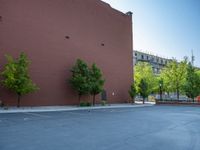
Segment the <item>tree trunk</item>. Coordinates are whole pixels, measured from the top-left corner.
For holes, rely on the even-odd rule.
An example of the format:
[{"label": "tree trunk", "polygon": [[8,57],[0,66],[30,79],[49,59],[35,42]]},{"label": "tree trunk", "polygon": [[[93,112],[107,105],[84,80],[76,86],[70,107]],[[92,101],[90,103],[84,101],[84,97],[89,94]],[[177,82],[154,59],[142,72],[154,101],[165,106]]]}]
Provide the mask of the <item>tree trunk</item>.
[{"label": "tree trunk", "polygon": [[81,94],[78,95],[79,104],[80,106]]},{"label": "tree trunk", "polygon": [[20,106],[20,102],[21,94],[18,94],[17,102],[17,106],[19,109]]},{"label": "tree trunk", "polygon": [[177,89],[177,100],[179,100],[179,89]]},{"label": "tree trunk", "polygon": [[97,95],[93,94],[93,107],[95,104],[95,96]]},{"label": "tree trunk", "polygon": [[132,102],[134,105],[135,102],[135,98],[133,97]]},{"label": "tree trunk", "polygon": [[193,104],[195,102],[194,98],[192,98],[193,100]]},{"label": "tree trunk", "polygon": [[145,98],[143,96],[143,105],[145,102]]}]

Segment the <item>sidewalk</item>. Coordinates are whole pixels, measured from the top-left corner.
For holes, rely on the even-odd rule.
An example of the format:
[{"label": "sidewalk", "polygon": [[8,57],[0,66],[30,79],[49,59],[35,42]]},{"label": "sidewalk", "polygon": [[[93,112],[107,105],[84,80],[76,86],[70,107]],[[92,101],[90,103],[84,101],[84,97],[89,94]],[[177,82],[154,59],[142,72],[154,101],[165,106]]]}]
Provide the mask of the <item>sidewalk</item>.
[{"label": "sidewalk", "polygon": [[0,114],[3,113],[14,113],[31,112],[46,112],[63,111],[67,111],[84,110],[88,110],[103,109],[120,108],[127,108],[142,107],[146,107],[155,105],[152,103],[147,103],[143,104],[139,102],[135,103],[137,104],[112,104],[104,106],[99,105],[95,106],[87,107],[69,106],[46,106],[30,107],[19,107],[21,108],[13,107],[8,107],[8,109],[2,108],[0,108]]}]

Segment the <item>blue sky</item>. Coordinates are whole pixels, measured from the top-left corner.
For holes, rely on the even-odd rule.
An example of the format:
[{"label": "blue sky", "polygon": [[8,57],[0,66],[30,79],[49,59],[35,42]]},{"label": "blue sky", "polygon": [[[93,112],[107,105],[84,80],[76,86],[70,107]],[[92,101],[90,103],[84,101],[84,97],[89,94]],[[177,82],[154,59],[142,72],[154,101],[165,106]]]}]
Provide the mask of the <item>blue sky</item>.
[{"label": "blue sky", "polygon": [[170,58],[174,57],[180,60],[185,56],[191,57],[191,52],[192,48],[195,58],[195,65],[200,67],[200,0],[102,0],[108,3],[114,8],[119,10],[123,12],[132,11],[133,13],[133,25],[134,49],[139,50],[147,51],[158,55]]}]

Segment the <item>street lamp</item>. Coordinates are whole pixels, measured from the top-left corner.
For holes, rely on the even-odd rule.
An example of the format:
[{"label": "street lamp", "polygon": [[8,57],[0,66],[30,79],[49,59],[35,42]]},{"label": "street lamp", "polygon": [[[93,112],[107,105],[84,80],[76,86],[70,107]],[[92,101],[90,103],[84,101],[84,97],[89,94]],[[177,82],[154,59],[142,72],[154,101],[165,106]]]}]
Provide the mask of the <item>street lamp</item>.
[{"label": "street lamp", "polygon": [[159,84],[160,90],[160,100],[162,100],[162,84],[161,83]]}]

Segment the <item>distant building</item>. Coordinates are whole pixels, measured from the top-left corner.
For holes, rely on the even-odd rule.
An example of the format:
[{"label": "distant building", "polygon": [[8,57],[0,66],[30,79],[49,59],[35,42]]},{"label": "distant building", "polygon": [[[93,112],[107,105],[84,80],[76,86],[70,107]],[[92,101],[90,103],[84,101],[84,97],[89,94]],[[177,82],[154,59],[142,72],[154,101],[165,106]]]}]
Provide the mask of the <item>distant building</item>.
[{"label": "distant building", "polygon": [[134,66],[139,62],[148,62],[152,67],[153,71],[155,74],[159,74],[162,68],[166,66],[167,64],[171,59],[169,59],[161,57],[154,55],[139,51],[135,50],[134,49],[133,56],[133,60]]}]

